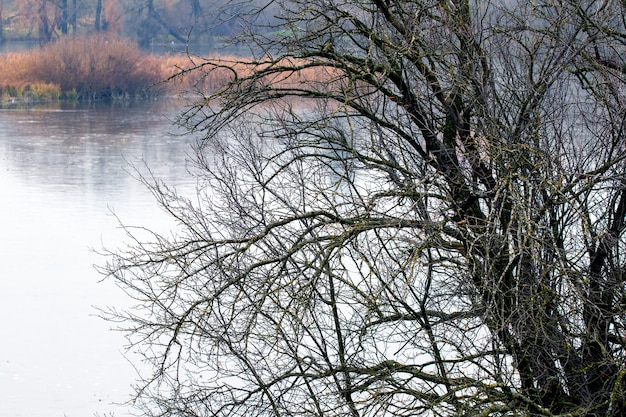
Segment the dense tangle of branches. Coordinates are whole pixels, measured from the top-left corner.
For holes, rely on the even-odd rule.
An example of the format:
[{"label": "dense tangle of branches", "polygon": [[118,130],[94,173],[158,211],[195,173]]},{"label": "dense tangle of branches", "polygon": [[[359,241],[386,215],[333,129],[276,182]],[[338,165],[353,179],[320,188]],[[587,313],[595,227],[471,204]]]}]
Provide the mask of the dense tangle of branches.
[{"label": "dense tangle of branches", "polygon": [[624,241],[626,206],[625,135],[626,51],[625,4],[619,1],[325,0],[280,0],[280,22],[273,33],[255,31],[253,15],[239,41],[253,44],[261,54],[239,71],[233,62],[194,58],[196,74],[232,69],[233,81],[217,92],[198,91],[200,98],[180,119],[202,138],[197,147],[198,197],[187,200],[158,182],[151,185],[157,199],[181,224],[175,235],[136,240],[129,248],[112,254],[106,270],[137,302],[137,310],[112,314],[127,329],[134,349],[143,353],[155,370],[138,389],[138,401],[150,416],[406,416],[410,415],[471,416],[555,415],[618,416],[626,412]]}]

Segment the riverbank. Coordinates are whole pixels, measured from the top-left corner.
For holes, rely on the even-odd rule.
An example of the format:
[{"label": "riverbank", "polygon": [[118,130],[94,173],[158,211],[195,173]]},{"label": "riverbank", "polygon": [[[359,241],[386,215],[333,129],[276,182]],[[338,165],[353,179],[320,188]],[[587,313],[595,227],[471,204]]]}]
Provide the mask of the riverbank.
[{"label": "riverbank", "polygon": [[[94,35],[88,37],[62,38],[55,42],[36,49],[0,54],[0,104],[46,102],[56,100],[81,100],[152,99],[167,95],[178,95],[182,93],[198,93],[202,95],[219,90],[234,78],[243,78],[260,71],[266,79],[277,87],[294,90],[294,96],[298,96],[297,87],[303,83],[316,84],[322,89],[327,88],[340,78],[338,69],[326,66],[321,61],[313,65],[306,61],[255,61],[235,56],[220,55],[202,58],[194,55],[151,54],[144,51],[136,44],[126,39],[102,35]],[[262,82],[259,78],[249,82]],[[266,71],[269,66],[276,71]]]},{"label": "riverbank", "polygon": [[[193,64],[188,57],[150,54],[143,51],[135,44],[129,40],[107,36],[98,35],[89,37],[65,38],[40,48],[24,51],[0,54],[0,103],[36,102],[65,99],[72,100],[124,99],[133,98],[151,98],[191,88],[197,81],[190,78],[180,79],[175,83],[163,82],[183,69],[190,68]],[[226,78],[216,82],[227,82]]]}]

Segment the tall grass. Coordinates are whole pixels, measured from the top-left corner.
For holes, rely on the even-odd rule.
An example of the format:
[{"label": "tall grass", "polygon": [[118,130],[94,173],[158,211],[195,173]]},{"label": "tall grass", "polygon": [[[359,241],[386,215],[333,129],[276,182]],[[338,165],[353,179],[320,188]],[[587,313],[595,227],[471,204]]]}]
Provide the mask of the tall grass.
[{"label": "tall grass", "polygon": [[66,38],[40,50],[37,59],[30,68],[30,76],[34,79],[53,84],[59,85],[63,92],[74,91],[78,97],[90,98],[94,99],[106,97],[131,96],[144,93],[149,86],[156,83],[161,79],[161,75],[145,65],[145,55],[130,41],[99,36],[93,36],[86,38]]},{"label": "tall grass", "polygon": [[[198,64],[189,57],[181,56],[159,56],[145,53],[135,44],[129,40],[107,36],[95,36],[72,38],[66,37],[38,49],[14,53],[7,53],[0,55],[0,99],[44,100],[57,98],[90,99],[122,98],[144,96],[152,97],[160,94],[201,89],[216,90],[232,79],[232,72],[225,69],[205,74],[201,71],[192,71],[183,76],[175,76]],[[220,57],[226,62],[236,62],[226,57]]]},{"label": "tall grass", "polygon": [[[158,83],[171,74],[173,69],[166,70],[158,58],[142,52],[135,44],[127,40],[102,36],[92,36],[77,38],[63,38],[56,42],[35,50],[0,55],[0,93],[5,97],[32,98],[21,94],[30,91],[43,91],[44,86],[56,89],[58,97],[68,97],[82,99],[92,99],[130,97],[160,94],[163,89]],[[44,95],[40,98],[55,98]]]},{"label": "tall grass", "polygon": [[[0,55],[0,100],[19,99],[33,101],[63,98],[80,99],[100,99],[156,96],[161,94],[185,91],[203,92],[216,91],[232,80],[234,76],[244,77],[262,68],[259,64],[232,57],[223,56],[205,60],[182,56],[157,56],[143,52],[137,45],[126,39],[98,35],[78,38],[66,37],[36,50]],[[292,87],[297,83],[317,81],[323,84],[332,77],[320,67],[302,69],[293,73],[286,72],[267,77],[264,81],[283,87]],[[197,66],[195,71],[184,71]]]}]

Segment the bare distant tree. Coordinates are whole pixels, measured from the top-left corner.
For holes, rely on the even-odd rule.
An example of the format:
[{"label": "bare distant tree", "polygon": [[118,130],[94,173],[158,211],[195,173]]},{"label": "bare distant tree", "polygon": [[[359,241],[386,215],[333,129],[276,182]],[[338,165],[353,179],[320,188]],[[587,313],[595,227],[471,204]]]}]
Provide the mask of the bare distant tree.
[{"label": "bare distant tree", "polygon": [[49,0],[23,0],[16,2],[19,9],[20,20],[25,28],[35,32],[38,40],[42,43],[49,42],[53,37],[55,29],[55,18],[56,6]]},{"label": "bare distant tree", "polygon": [[95,9],[95,13],[94,26],[95,30],[98,31],[102,30],[102,18],[103,4],[103,0],[97,0]]},{"label": "bare distant tree", "polygon": [[73,34],[76,32],[76,22],[77,4],[76,0],[69,2],[66,0],[16,0],[11,2],[7,2],[12,10],[16,12],[16,20],[20,22],[17,26],[21,31],[31,31],[36,33],[37,39],[42,43],[47,43],[59,35],[65,35],[69,33],[71,28]]},{"label": "bare distant tree", "polygon": [[70,16],[70,12],[69,5],[67,0],[60,0],[58,7],[59,9],[57,23],[60,30],[63,35],[68,35]]},{"label": "bare distant tree", "polygon": [[7,19],[4,2],[4,0],[0,0],[0,42],[5,42],[4,31],[5,22]]},{"label": "bare distant tree", "polygon": [[195,60],[194,76],[232,73],[232,82],[214,93],[199,89],[199,99],[180,120],[202,137],[196,148],[198,195],[187,199],[162,184],[148,181],[158,201],[180,224],[172,237],[129,228],[129,247],[111,254],[104,271],[136,300],[136,309],[110,314],[128,334],[132,350],[142,353],[152,369],[137,390],[137,404],[149,416],[619,416],[625,414],[625,322],[626,118],[626,5],[618,0],[510,1],[431,0],[278,0],[280,23],[271,32],[254,30],[258,15],[248,15],[250,31],[237,40],[254,44],[260,55],[253,60]]}]

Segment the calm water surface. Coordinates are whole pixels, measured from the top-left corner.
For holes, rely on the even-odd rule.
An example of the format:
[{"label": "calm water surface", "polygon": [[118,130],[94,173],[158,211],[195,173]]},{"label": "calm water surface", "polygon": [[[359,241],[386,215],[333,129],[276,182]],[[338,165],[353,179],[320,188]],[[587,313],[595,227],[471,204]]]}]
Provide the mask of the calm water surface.
[{"label": "calm water surface", "polygon": [[98,283],[102,277],[93,269],[93,264],[102,264],[103,258],[91,251],[103,247],[115,248],[121,244],[122,236],[112,210],[125,222],[152,226],[157,229],[170,227],[167,219],[154,203],[150,194],[129,173],[129,162],[142,168],[144,162],[154,170],[155,175],[185,190],[193,190],[193,179],[187,174],[186,159],[191,139],[171,134],[175,130],[169,119],[182,107],[172,102],[146,102],[142,103],[71,105],[22,109],[0,109],[0,336],[0,417],[48,417],[129,416],[128,407],[114,405],[129,400],[137,373],[123,355],[125,342],[122,335],[108,330],[110,325],[95,316],[94,306],[125,305],[126,297],[110,282]]}]

